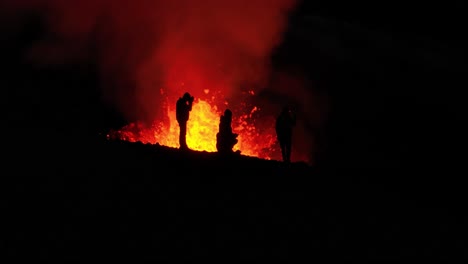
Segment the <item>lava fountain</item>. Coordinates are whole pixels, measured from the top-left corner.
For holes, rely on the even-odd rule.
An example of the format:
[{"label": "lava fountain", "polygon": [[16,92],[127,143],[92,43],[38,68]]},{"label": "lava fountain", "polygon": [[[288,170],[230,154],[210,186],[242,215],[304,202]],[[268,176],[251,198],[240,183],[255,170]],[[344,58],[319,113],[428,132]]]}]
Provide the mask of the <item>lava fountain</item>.
[{"label": "lava fountain", "polygon": [[[274,128],[274,117],[260,117],[261,108],[254,106],[247,106],[245,102],[232,109],[226,101],[222,102],[217,97],[208,97],[204,98],[195,98],[189,120],[187,124],[187,144],[190,149],[199,151],[216,152],[216,135],[218,131],[220,117],[226,108],[230,108],[234,114],[232,126],[233,132],[239,134],[238,138],[238,142],[234,147],[235,151],[239,150],[244,155],[268,159],[279,159],[278,147],[276,145],[276,136]],[[131,123],[116,131],[112,131],[108,134],[108,138],[113,139],[118,139],[133,142],[138,142],[164,145],[170,147],[179,148],[179,143],[178,139],[179,133],[179,128],[176,118],[175,103],[166,105],[165,113],[167,116],[166,122],[159,120],[154,121],[149,127],[140,122]],[[252,90],[245,95],[255,95]],[[258,118],[262,118],[263,123],[258,122]],[[208,95],[208,89],[204,91]]]},{"label": "lava fountain", "polygon": [[[41,34],[27,40],[28,47],[22,55],[29,63],[40,66],[86,65],[96,70],[104,102],[130,121],[141,120],[109,133],[109,138],[178,147],[178,125],[175,119],[175,102],[186,90],[196,97],[188,124],[187,144],[194,150],[215,151],[216,139],[220,114],[228,107],[233,113],[233,130],[239,134],[236,150],[240,150],[242,154],[264,158],[278,159],[275,143],[274,116],[266,113],[268,107],[243,104],[251,99],[252,94],[245,92],[246,98],[238,98],[239,88],[249,86],[247,90],[268,87],[271,70],[272,53],[282,42],[289,23],[290,14],[300,2],[296,0],[150,0],[125,1],[121,0],[82,0],[78,1],[46,0],[23,1],[3,0],[0,4],[0,18],[13,18],[14,23],[2,23],[4,27],[18,32],[10,36],[21,36],[28,32]],[[27,23],[15,23],[30,15],[35,20],[26,20]],[[189,89],[180,86],[180,81],[187,81]],[[165,95],[158,94],[158,88],[164,88]],[[35,25],[31,28],[23,28],[24,25]],[[286,93],[291,87],[284,87]]]}]

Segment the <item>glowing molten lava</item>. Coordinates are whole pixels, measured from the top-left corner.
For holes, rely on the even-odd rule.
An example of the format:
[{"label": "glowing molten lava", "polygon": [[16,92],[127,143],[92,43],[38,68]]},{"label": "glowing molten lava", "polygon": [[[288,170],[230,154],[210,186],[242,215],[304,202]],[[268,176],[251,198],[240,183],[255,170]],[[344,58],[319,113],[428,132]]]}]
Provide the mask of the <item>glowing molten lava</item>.
[{"label": "glowing molten lava", "polygon": [[[274,127],[274,119],[267,120],[267,124],[263,129],[259,128],[254,125],[255,119],[254,114],[260,109],[253,107],[248,113],[240,116],[234,116],[232,125],[234,133],[238,133],[238,143],[234,146],[234,150],[240,150],[243,155],[253,156],[266,159],[277,159],[278,157]],[[187,144],[190,149],[201,151],[216,152],[216,134],[218,133],[220,117],[224,109],[220,110],[216,107],[204,100],[199,99],[195,99],[187,126]],[[179,148],[179,127],[176,120],[175,105],[173,107],[168,107],[167,112],[168,122],[154,122],[151,127],[145,127],[139,123],[132,123],[117,131],[112,132],[107,136],[133,142],[141,141],[139,142],[154,144],[158,143],[166,146]]]}]

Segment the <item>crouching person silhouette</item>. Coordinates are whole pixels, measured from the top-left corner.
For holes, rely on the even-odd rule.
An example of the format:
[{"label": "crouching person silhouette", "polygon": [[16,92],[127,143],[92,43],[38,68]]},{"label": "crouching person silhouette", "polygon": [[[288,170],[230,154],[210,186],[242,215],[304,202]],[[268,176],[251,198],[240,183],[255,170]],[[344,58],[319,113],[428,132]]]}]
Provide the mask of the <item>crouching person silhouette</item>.
[{"label": "crouching person silhouette", "polygon": [[233,133],[231,125],[232,121],[232,112],[227,108],[224,113],[220,118],[219,131],[216,136],[217,138],[217,143],[216,145],[218,153],[222,154],[226,154],[233,153],[233,149],[234,145],[238,143],[238,134]]}]

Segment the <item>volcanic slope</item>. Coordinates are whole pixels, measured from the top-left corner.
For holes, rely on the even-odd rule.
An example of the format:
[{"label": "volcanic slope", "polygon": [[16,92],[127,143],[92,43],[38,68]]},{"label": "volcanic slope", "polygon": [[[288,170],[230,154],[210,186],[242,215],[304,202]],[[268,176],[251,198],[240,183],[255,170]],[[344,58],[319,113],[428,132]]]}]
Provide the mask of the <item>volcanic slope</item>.
[{"label": "volcanic slope", "polygon": [[[216,153],[192,152],[183,153],[178,150],[161,146],[115,141],[99,140],[90,144],[65,144],[54,147],[55,157],[42,155],[35,171],[44,168],[46,173],[35,173],[16,178],[16,185],[7,185],[17,190],[3,201],[8,228],[2,237],[6,243],[6,255],[18,258],[33,255],[40,259],[85,259],[98,257],[117,259],[125,258],[155,260],[225,258],[246,260],[307,258],[311,260],[321,258],[341,260],[380,259],[406,259],[410,257],[452,258],[459,259],[464,254],[462,225],[447,207],[440,207],[423,200],[409,199],[394,189],[357,180],[346,182],[300,163],[294,163],[287,167],[283,163],[242,156],[222,160]],[[59,152],[60,147],[69,152]]]}]

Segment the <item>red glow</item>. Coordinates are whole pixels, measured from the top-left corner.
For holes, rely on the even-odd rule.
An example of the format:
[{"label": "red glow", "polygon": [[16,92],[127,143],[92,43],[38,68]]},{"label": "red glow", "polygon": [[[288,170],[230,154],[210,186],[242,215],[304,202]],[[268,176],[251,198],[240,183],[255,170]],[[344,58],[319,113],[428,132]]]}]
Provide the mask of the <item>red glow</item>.
[{"label": "red glow", "polygon": [[[238,141],[233,150],[240,150],[242,154],[267,159],[278,159],[278,149],[276,143],[276,137],[274,129],[274,118],[268,118],[261,124],[270,124],[263,127],[254,126],[259,108],[253,107],[243,115],[233,117],[233,131],[239,134]],[[213,100],[195,99],[188,123],[187,139],[187,143],[190,149],[201,151],[216,152],[216,133],[218,132],[219,118],[225,107],[219,109]],[[166,146],[178,148],[179,144],[178,140],[179,130],[178,124],[175,118],[175,103],[166,108],[166,112],[169,122],[157,121],[153,122],[150,127],[146,127],[140,123],[132,123],[117,131],[114,131],[109,134],[109,138],[116,138],[133,142],[141,141],[139,142],[154,144],[158,143]],[[242,112],[237,109],[233,109],[237,112]]]},{"label": "red glow", "polygon": [[[241,96],[252,96],[267,86],[271,71],[270,58],[275,47],[281,43],[287,25],[289,12],[296,6],[297,0],[133,0],[86,0],[74,1],[52,0],[25,0],[21,1],[5,0],[1,4],[0,14],[9,16],[32,12],[39,13],[44,20],[44,35],[31,45],[25,58],[39,64],[73,64],[96,65],[104,101],[129,120],[139,120],[121,129],[119,133],[122,138],[177,147],[178,127],[174,120],[173,107],[178,97],[187,91],[199,99],[194,107],[188,125],[188,144],[192,149],[214,151],[220,113],[228,106],[234,113],[233,128],[239,135],[239,142],[236,147],[245,154],[268,158],[274,157],[271,148],[275,142],[273,118],[257,118],[264,113],[258,108],[251,114],[254,107],[241,104],[247,99]],[[151,128],[144,128],[143,124],[152,124]]]}]

